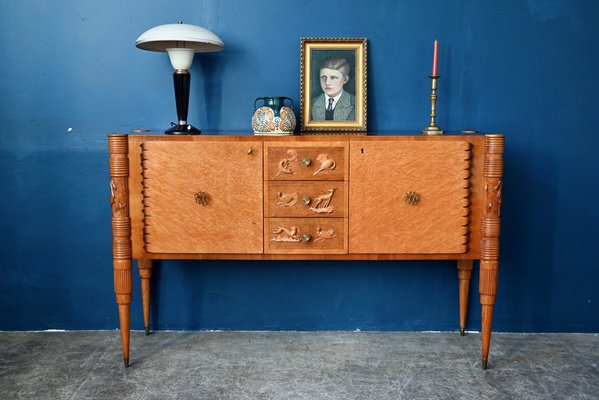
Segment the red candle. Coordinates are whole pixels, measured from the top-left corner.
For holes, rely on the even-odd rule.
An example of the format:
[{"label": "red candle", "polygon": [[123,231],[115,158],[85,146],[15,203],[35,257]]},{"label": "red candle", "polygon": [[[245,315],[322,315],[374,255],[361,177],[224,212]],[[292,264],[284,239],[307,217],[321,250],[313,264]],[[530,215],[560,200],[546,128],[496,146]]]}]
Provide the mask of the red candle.
[{"label": "red candle", "polygon": [[436,39],[434,42],[433,67],[432,65],[432,76],[437,76],[438,70],[438,42]]}]

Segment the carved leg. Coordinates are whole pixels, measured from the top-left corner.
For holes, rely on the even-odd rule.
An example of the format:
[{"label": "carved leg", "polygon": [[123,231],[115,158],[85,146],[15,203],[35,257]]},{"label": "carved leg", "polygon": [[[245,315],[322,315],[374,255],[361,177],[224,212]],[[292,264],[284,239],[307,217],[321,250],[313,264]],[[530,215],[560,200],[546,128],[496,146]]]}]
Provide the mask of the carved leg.
[{"label": "carved leg", "polygon": [[471,273],[473,266],[473,260],[459,260],[457,263],[459,286],[460,321],[460,335],[465,337],[465,329],[467,312],[469,291],[469,285],[471,277]]},{"label": "carved leg", "polygon": [[130,311],[132,284],[132,270],[131,225],[129,215],[129,203],[128,180],[129,169],[128,162],[128,140],[126,135],[109,135],[110,169],[110,197],[112,212],[114,288],[119,311],[120,328],[123,356],[125,367],[129,366]]},{"label": "carved leg", "polygon": [[139,259],[138,264],[139,274],[141,281],[142,300],[145,332],[146,336],[150,334],[150,312],[151,286],[152,264],[152,260],[148,259]]},{"label": "carved leg", "polygon": [[487,368],[491,336],[492,319],[497,289],[498,271],[500,223],[500,216],[502,185],[504,141],[504,135],[487,135],[485,139],[484,184],[485,189],[483,217],[481,227],[481,252],[479,292],[482,309],[481,321],[482,325],[482,364],[483,370]]}]

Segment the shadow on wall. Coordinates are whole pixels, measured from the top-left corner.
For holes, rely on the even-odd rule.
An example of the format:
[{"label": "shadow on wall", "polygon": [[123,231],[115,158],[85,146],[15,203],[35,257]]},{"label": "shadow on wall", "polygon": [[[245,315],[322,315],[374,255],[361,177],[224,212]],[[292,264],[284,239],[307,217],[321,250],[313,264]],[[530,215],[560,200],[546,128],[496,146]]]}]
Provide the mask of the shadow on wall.
[{"label": "shadow on wall", "polygon": [[[196,81],[196,90],[191,90],[193,102],[189,105],[197,111],[197,123],[202,131],[204,131],[203,127],[210,127],[210,131],[221,131],[223,95],[223,87],[222,81],[226,63],[226,59],[222,57],[221,51],[216,53],[198,53],[195,57],[196,59],[191,68],[192,75]],[[226,46],[224,51],[230,52],[229,46]]]},{"label": "shadow on wall", "polygon": [[[547,147],[528,148],[523,142],[511,146],[509,135],[506,140],[504,172],[504,182],[500,266],[496,316],[505,320],[507,330],[528,331],[554,331],[559,328],[550,322],[555,320],[550,313],[555,309],[554,299],[559,290],[553,286],[556,265],[555,252],[555,244],[556,221],[549,217],[538,219],[539,215],[551,216],[557,213],[557,198],[553,188],[557,179],[557,165],[554,151]],[[535,211],[542,204],[543,212]],[[535,145],[531,137],[529,144]]]}]

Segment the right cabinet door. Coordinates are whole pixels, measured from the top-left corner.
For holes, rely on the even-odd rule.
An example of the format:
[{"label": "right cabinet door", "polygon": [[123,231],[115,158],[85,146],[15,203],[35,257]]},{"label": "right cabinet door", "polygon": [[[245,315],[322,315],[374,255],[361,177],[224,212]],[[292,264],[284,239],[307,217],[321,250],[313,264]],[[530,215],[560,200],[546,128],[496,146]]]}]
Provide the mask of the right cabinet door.
[{"label": "right cabinet door", "polygon": [[434,253],[459,254],[468,252],[469,205],[471,157],[471,145],[467,142],[451,140],[433,140],[419,141],[399,140],[379,141],[353,141],[350,146],[349,223],[349,252],[365,254],[385,253],[394,254],[425,254]]}]

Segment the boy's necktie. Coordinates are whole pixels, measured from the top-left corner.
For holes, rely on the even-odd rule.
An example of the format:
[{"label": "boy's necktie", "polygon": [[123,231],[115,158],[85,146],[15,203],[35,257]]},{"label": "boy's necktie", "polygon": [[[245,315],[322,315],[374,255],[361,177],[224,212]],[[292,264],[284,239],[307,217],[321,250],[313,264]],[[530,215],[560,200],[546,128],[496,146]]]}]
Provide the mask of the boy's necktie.
[{"label": "boy's necktie", "polygon": [[333,104],[334,100],[333,98],[329,98],[327,110],[326,108],[325,113],[325,120],[333,120],[333,113],[334,115]]}]

